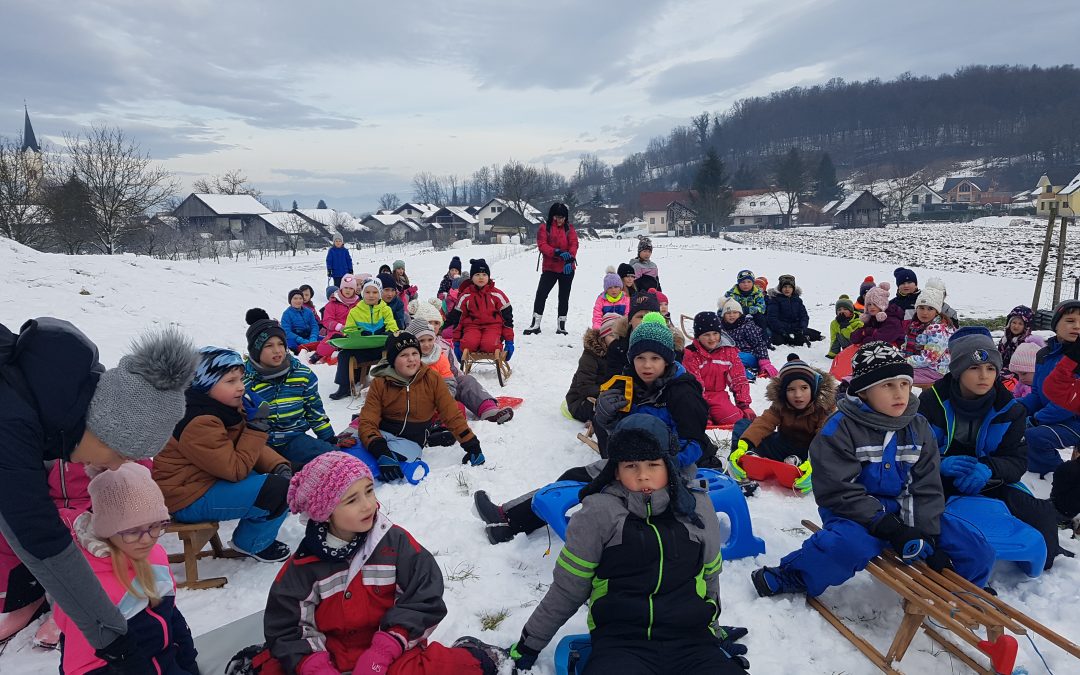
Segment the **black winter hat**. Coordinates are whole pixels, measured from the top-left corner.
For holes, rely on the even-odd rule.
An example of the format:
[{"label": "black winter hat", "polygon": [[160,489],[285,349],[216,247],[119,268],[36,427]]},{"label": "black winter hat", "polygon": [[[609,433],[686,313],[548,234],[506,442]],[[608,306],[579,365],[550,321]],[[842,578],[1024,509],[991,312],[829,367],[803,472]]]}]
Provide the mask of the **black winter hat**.
[{"label": "black winter hat", "polygon": [[470,278],[479,273],[484,273],[490,276],[491,272],[490,268],[483,257],[476,259],[470,259],[470,269],[469,274]]},{"label": "black winter hat", "polygon": [[1057,331],[1056,330],[1058,324],[1065,314],[1067,312],[1073,310],[1080,310],[1080,300],[1066,300],[1059,303],[1054,312],[1051,324],[1051,330]]},{"label": "black winter hat", "polygon": [[646,292],[638,293],[631,298],[629,318],[631,318],[637,313],[641,311],[654,312],[660,312],[660,307],[659,300],[655,294]]},{"label": "black winter hat", "polygon": [[894,379],[905,379],[909,382],[913,382],[913,369],[899,350],[890,344],[880,341],[872,341],[859,347],[852,359],[852,376],[848,391],[852,394],[856,394],[882,382]]},{"label": "black winter hat", "polygon": [[460,259],[458,256],[454,256],[451,261],[449,265],[448,269],[457,269],[460,273],[462,270],[462,264]]},{"label": "black winter hat", "polygon": [[633,266],[628,263],[622,263],[617,267],[617,272],[618,276],[622,277],[629,276],[634,276],[635,272]]},{"label": "black winter hat", "polygon": [[397,282],[391,273],[379,273],[376,278],[380,281],[383,289],[397,289]]},{"label": "black winter hat", "polygon": [[708,332],[721,332],[721,318],[716,312],[708,311],[703,311],[695,315],[693,325],[694,335],[695,339]]},{"label": "black winter hat", "polygon": [[805,381],[810,388],[812,396],[816,397],[821,383],[821,374],[794,354],[790,354],[785,365],[781,367],[778,373],[781,394],[785,394],[789,385],[796,380]]},{"label": "black winter hat", "polygon": [[390,336],[386,342],[386,350],[388,363],[393,366],[396,359],[402,351],[410,348],[414,348],[421,353],[420,346],[417,337],[410,333],[403,331],[394,336]]},{"label": "black winter hat", "polygon": [[913,270],[902,267],[898,267],[893,271],[894,278],[898,286],[901,284],[909,282],[917,283],[917,277]]},{"label": "black winter hat", "polygon": [[794,276],[789,274],[780,275],[777,288],[782,289],[786,286],[791,286],[792,288],[796,288],[796,281]]},{"label": "black winter hat", "polygon": [[276,320],[270,318],[264,309],[258,308],[252,308],[247,311],[245,319],[249,327],[246,333],[247,345],[249,356],[257,362],[261,362],[261,352],[268,340],[273,337],[279,337],[284,344],[286,340],[286,333]]},{"label": "black winter hat", "polygon": [[299,295],[303,298],[303,292],[299,289],[291,289],[288,294],[288,298],[287,300],[290,304],[293,296]]}]

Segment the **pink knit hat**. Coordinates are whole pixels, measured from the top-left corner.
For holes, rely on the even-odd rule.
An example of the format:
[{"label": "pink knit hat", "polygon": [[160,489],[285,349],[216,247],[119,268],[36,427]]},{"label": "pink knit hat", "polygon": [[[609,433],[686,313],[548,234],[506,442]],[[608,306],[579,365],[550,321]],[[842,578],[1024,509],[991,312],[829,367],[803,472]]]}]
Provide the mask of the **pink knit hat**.
[{"label": "pink knit hat", "polygon": [[102,471],[89,482],[88,489],[92,506],[91,527],[95,536],[105,540],[121,531],[169,520],[170,516],[160,489],[152,479],[150,470],[138,463],[129,462],[121,465],[118,469]]},{"label": "pink knit hat", "polygon": [[353,456],[339,451],[331,451],[317,456],[305,465],[303,469],[292,477],[287,494],[287,500],[292,513],[303,513],[316,522],[327,522],[344,494],[353,483],[364,478],[372,479],[372,473],[367,464]]},{"label": "pink knit hat", "polygon": [[347,274],[343,276],[339,288],[352,288],[355,292],[357,289],[357,279],[351,274]]},{"label": "pink knit hat", "polygon": [[1025,341],[1016,348],[1010,361],[1008,368],[1011,371],[1017,373],[1034,373],[1036,369],[1036,355],[1041,349],[1040,345],[1032,341]]},{"label": "pink knit hat", "polygon": [[885,310],[889,304],[889,291],[891,287],[888,282],[881,282],[880,284],[866,291],[864,295],[864,306],[874,305],[880,311],[874,316],[880,323],[886,320]]}]

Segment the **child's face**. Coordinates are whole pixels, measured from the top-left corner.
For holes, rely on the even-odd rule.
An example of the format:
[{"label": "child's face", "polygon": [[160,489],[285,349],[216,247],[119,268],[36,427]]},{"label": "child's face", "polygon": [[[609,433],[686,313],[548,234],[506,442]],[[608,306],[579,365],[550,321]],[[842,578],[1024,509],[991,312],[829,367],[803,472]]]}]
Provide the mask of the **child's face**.
[{"label": "child's face", "polygon": [[355,289],[351,287],[344,287],[339,290],[344,298],[348,299],[353,297],[356,293]]},{"label": "child's face", "polygon": [[290,305],[294,308],[298,309],[302,308],[305,300],[303,294],[295,294],[290,297]]},{"label": "child's face", "polygon": [[912,383],[905,380],[889,380],[875,385],[865,391],[858,394],[873,410],[891,417],[899,417],[906,411],[909,402]]},{"label": "child's face", "polygon": [[365,303],[371,306],[377,305],[381,298],[379,289],[373,285],[368,285],[363,288],[362,292],[362,296]]},{"label": "child's face", "polygon": [[649,310],[640,310],[633,315],[630,319],[629,324],[630,322],[631,331],[639,325]]},{"label": "child's face", "polygon": [[837,316],[841,318],[848,319],[852,318],[853,314],[850,310],[845,307],[840,309],[836,312]]},{"label": "child's face", "polygon": [[281,365],[285,359],[287,350],[285,342],[280,338],[275,336],[270,338],[265,344],[258,359],[260,363],[266,366],[275,367]]},{"label": "child's face", "polygon": [[419,351],[414,348],[407,348],[400,353],[395,359],[393,366],[396,371],[401,375],[408,378],[416,374],[420,367],[421,363],[421,356]]},{"label": "child's face", "polygon": [[653,251],[649,249],[646,249],[639,252],[638,256],[640,260],[644,261],[648,261],[651,257]]},{"label": "child's face", "polygon": [[329,525],[330,533],[342,540],[350,541],[356,534],[371,531],[378,508],[372,480],[368,478],[361,478],[353,483],[346,491],[330,516]]},{"label": "child's face", "polygon": [[754,285],[754,281],[751,279],[744,279],[738,282],[738,289],[744,293],[750,292]]},{"label": "child's face", "polygon": [[421,348],[421,353],[424,355],[430,354],[434,347],[435,341],[435,337],[431,335],[424,335],[417,338]]},{"label": "child's face", "polygon": [[71,454],[71,461],[88,466],[92,466],[104,469],[116,469],[127,460],[103,442],[89,430],[85,430],[78,444]]},{"label": "child's face", "polygon": [[428,322],[429,326],[437,335],[442,325],[442,322],[433,320]]},{"label": "child's face", "polygon": [[933,321],[938,315],[938,311],[934,308],[922,305],[916,306],[916,318],[922,323],[927,324]]},{"label": "child's face", "polygon": [[700,334],[697,339],[706,350],[713,351],[718,347],[721,341],[721,334],[717,331],[710,331]]},{"label": "child's face", "polygon": [[797,410],[803,410],[810,404],[812,397],[812,390],[808,383],[802,380],[795,380],[787,386],[785,394],[788,404],[793,408]]},{"label": "child's face", "polygon": [[406,272],[404,268],[398,268],[394,269],[393,274],[395,277],[400,278],[405,276]]},{"label": "child's face", "polygon": [[382,300],[388,304],[396,297],[397,293],[397,289],[392,287],[388,288],[383,288],[381,294]]},{"label": "child's face", "polygon": [[481,288],[485,286],[489,283],[490,278],[488,274],[483,272],[479,272],[472,275],[471,280],[474,286]]},{"label": "child's face", "polygon": [[962,395],[966,398],[975,398],[983,396],[993,389],[998,373],[997,369],[991,363],[984,363],[974,365],[964,370],[960,375],[959,382]]},{"label": "child's face", "polygon": [[[221,379],[210,388],[208,395],[214,400],[231,408],[240,408],[245,388],[243,380],[243,371],[239,368],[232,368]],[[266,354],[265,346],[262,354]]]},{"label": "child's face", "polygon": [[866,305],[866,310],[868,314],[872,317],[878,313],[882,312],[883,309],[874,304],[871,303]]},{"label": "child's face", "polygon": [[312,297],[312,292],[306,288],[301,290],[303,300],[304,304],[310,301]]},{"label": "child's face", "polygon": [[644,352],[634,357],[634,368],[639,378],[646,384],[650,384],[663,374],[667,367],[667,364],[661,356],[653,352]]},{"label": "child's face", "polygon": [[784,285],[786,286],[781,287],[781,292],[784,296],[788,297],[792,296],[795,288],[789,285]]},{"label": "child's face", "polygon": [[728,311],[723,314],[723,318],[724,322],[729,324],[733,324],[737,322],[742,313],[737,311]]},{"label": "child's face", "polygon": [[1009,322],[1008,328],[1010,333],[1013,335],[1019,335],[1023,333],[1025,329],[1025,325],[1022,319],[1018,317],[1013,317]]},{"label": "child's face", "polygon": [[1066,313],[1059,321],[1055,332],[1059,341],[1070,343],[1075,342],[1080,336],[1080,309],[1074,309]]},{"label": "child's face", "polygon": [[333,247],[339,248],[344,246],[344,242],[340,240],[335,240],[333,245],[335,246]]},{"label": "child's face", "polygon": [[1033,384],[1034,372],[1020,372],[1016,373],[1020,382],[1030,387]]},{"label": "child's face", "polygon": [[668,471],[664,461],[659,459],[624,462],[618,462],[616,473],[617,479],[626,489],[632,492],[640,492],[648,494],[667,486],[668,482]]},{"label": "child's face", "polygon": [[119,532],[108,539],[111,545],[129,558],[136,561],[143,560],[147,558],[168,525],[168,521],[146,524]]},{"label": "child's face", "polygon": [[666,316],[668,313],[668,303],[663,301],[659,303],[660,309],[660,313]]},{"label": "child's face", "polygon": [[453,268],[449,269],[448,274],[451,279],[455,279],[459,277],[461,273],[460,270],[454,269],[456,268]]},{"label": "child's face", "polygon": [[904,295],[908,295],[913,293],[918,290],[918,286],[916,282],[908,281],[898,285],[898,291]]},{"label": "child's face", "polygon": [[617,286],[609,287],[605,290],[607,295],[613,297],[619,297],[623,290],[623,286]]}]

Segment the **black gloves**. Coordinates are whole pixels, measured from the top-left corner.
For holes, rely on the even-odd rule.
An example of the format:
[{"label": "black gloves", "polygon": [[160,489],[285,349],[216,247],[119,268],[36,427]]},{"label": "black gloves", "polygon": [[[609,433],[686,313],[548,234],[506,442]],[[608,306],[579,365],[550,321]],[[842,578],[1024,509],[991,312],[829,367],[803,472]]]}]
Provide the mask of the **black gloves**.
[{"label": "black gloves", "polygon": [[906,545],[910,542],[922,539],[922,536],[916,528],[905,525],[895,514],[888,514],[873,523],[868,529],[873,536],[886,540],[897,553],[903,554]]},{"label": "black gloves", "polygon": [[127,633],[118,637],[106,647],[96,650],[94,655],[107,662],[107,672],[119,675],[144,675],[148,673],[154,673],[155,669],[148,656],[139,654],[137,641]]},{"label": "black gloves", "polygon": [[465,454],[462,459],[461,464],[467,463],[473,466],[478,466],[483,465],[486,461],[481,449],[479,440],[475,436],[471,439],[461,443],[461,447],[465,450]]}]

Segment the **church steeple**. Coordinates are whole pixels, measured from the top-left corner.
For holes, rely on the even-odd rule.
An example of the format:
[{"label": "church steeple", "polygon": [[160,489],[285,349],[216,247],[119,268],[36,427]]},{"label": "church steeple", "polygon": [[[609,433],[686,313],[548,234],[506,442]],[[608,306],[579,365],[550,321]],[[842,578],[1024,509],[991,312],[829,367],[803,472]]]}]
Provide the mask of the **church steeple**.
[{"label": "church steeple", "polygon": [[23,142],[21,150],[24,152],[28,150],[32,150],[40,154],[41,151],[29,117],[28,110],[24,104],[24,116],[25,114],[24,127]]}]

